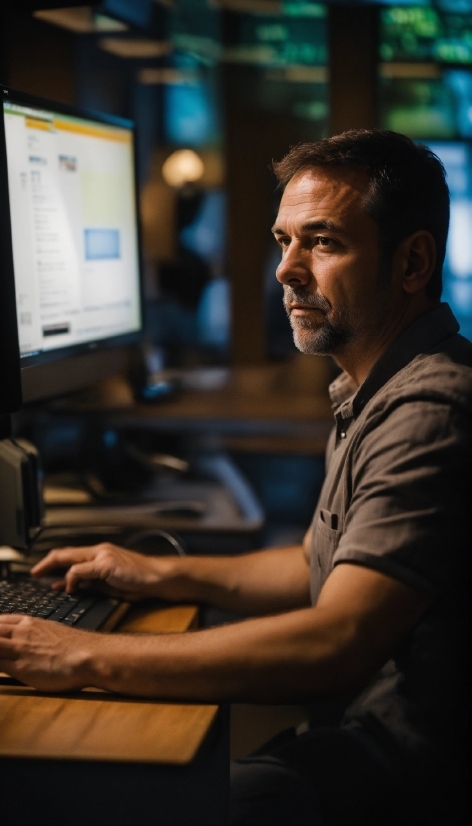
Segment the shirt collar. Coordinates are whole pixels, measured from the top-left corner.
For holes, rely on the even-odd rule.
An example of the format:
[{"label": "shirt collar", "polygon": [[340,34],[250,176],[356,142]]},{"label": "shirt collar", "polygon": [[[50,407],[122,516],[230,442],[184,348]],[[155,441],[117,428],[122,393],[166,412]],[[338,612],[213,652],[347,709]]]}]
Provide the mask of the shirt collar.
[{"label": "shirt collar", "polygon": [[443,303],[419,318],[406,328],[374,365],[367,377],[358,389],[349,375],[344,372],[328,387],[335,414],[343,419],[356,418],[368,402],[384,384],[421,352],[427,352],[442,340],[458,332],[459,325],[448,304]]}]

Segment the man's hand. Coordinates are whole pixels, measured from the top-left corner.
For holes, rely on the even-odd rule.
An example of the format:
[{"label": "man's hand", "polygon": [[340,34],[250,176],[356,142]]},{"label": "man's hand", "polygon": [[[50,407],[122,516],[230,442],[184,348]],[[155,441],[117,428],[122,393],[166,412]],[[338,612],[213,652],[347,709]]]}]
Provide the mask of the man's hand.
[{"label": "man's hand", "polygon": [[0,615],[0,670],[25,683],[43,691],[59,691],[78,690],[89,684],[87,664],[92,650],[100,643],[100,635],[73,629],[55,622],[17,614]]},{"label": "man's hand", "polygon": [[118,597],[130,601],[138,600],[148,596],[165,597],[163,581],[167,578],[173,558],[150,558],[108,543],[102,543],[91,547],[71,547],[52,551],[32,569],[31,573],[35,576],[49,575],[58,569],[67,569],[64,577],[54,583],[53,587],[71,593],[77,590],[94,587],[108,595]]},{"label": "man's hand", "polygon": [[66,548],[52,551],[31,570],[34,576],[50,575],[59,569],[68,571],[53,585],[70,593],[79,588],[95,588],[109,595],[132,601],[149,597],[153,597],[175,602],[203,602],[244,615],[273,613],[309,605],[309,569],[300,546],[267,550],[229,557],[216,555],[211,557],[145,556],[105,542],[92,547]]}]

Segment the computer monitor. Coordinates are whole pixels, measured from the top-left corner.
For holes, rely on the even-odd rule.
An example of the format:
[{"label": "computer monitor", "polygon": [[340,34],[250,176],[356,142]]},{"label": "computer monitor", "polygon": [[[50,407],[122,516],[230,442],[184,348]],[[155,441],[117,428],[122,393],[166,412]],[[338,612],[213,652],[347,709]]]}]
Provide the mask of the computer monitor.
[{"label": "computer monitor", "polygon": [[88,112],[0,87],[3,106],[0,131],[0,261],[4,286],[10,284],[10,314],[12,287],[14,283],[23,398],[26,402],[61,394],[86,386],[103,377],[119,371],[126,359],[126,346],[139,339],[142,329],[142,308],[139,230],[135,162],[135,136],[132,122],[112,116]]}]

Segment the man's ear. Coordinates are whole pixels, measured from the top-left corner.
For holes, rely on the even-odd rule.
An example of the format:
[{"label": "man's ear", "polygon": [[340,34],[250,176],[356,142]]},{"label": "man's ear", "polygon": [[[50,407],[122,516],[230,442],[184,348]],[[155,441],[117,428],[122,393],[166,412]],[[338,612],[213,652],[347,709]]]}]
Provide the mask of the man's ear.
[{"label": "man's ear", "polygon": [[401,271],[401,282],[404,291],[409,294],[415,294],[425,288],[431,277],[436,263],[436,246],[435,241],[431,233],[425,230],[421,230],[414,233],[402,241],[397,249],[396,255],[398,255],[397,262]]}]

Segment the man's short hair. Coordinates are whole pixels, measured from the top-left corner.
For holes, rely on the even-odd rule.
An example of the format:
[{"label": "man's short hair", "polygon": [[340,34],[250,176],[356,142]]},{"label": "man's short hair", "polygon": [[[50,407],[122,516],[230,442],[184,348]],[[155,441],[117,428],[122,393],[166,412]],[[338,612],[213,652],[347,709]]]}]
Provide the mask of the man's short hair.
[{"label": "man's short hair", "polygon": [[273,167],[278,180],[284,186],[298,173],[328,167],[343,167],[363,170],[368,174],[369,186],[364,202],[365,212],[379,225],[382,260],[390,262],[399,243],[405,238],[419,230],[427,230],[432,234],[436,245],[436,265],[425,292],[430,300],[440,300],[442,288],[442,270],[445,254],[449,220],[449,191],[447,186],[445,170],[440,160],[428,147],[415,143],[406,136],[387,130],[374,129],[370,130],[350,130],[314,143],[303,143],[295,147],[279,162],[274,162]]}]

